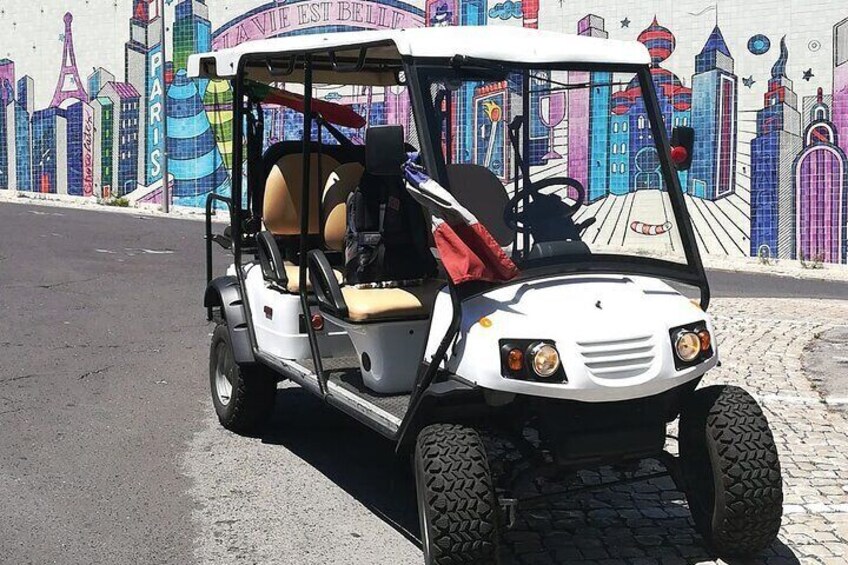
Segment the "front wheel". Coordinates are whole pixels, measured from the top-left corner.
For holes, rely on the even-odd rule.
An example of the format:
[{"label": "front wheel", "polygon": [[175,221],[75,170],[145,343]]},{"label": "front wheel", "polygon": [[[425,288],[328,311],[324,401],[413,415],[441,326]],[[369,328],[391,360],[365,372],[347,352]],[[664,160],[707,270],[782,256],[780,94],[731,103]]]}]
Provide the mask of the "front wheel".
[{"label": "front wheel", "polygon": [[276,396],[276,381],[267,369],[260,366],[240,366],[235,363],[226,322],[222,322],[216,326],[212,337],[209,372],[213,404],[220,423],[228,430],[241,434],[255,434],[269,418],[273,410]]},{"label": "front wheel", "polygon": [[414,468],[424,560],[427,565],[492,565],[498,563],[498,510],[488,461],[481,438],[473,429],[456,425],[435,424],[423,429],[417,439],[414,455]]},{"label": "front wheel", "polygon": [[696,526],[710,547],[720,556],[753,556],[770,546],[776,538],[781,524],[783,495],[780,466],[774,439],[766,418],[755,399],[742,389],[734,386],[709,386],[694,392],[681,414],[679,435],[681,466],[688,501]]}]

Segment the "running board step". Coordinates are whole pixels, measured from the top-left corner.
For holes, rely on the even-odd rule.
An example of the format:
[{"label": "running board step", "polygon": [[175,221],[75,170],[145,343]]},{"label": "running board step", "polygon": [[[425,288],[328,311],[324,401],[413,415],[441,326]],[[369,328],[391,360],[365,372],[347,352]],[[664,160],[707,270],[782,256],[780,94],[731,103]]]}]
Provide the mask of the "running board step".
[{"label": "running board step", "polygon": [[395,417],[370,403],[339,387],[335,387],[334,383],[328,383],[328,393],[326,397],[327,402],[388,438],[393,440],[396,436],[401,422]]},{"label": "running board step", "polygon": [[[401,419],[353,392],[346,389],[331,381],[327,383],[327,393],[324,399],[329,404],[352,417],[386,437],[392,439],[396,436],[401,424]],[[262,362],[275,368],[286,377],[315,395],[321,397],[320,388],[316,374],[296,362],[280,360],[270,356],[259,353]]]}]

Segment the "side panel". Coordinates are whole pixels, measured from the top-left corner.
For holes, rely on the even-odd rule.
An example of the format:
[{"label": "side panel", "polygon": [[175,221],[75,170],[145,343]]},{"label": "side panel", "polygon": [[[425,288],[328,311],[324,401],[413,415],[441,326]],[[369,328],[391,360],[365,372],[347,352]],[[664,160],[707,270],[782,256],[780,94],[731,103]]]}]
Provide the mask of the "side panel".
[{"label": "side panel", "polygon": [[[262,352],[284,360],[299,360],[311,358],[311,351],[305,324],[298,295],[282,292],[270,286],[264,279],[258,263],[244,265],[245,281],[257,347]],[[353,349],[346,331],[326,319],[324,329],[316,333],[318,339],[321,356],[326,358],[353,355]],[[311,306],[312,314],[318,313],[317,307]]]}]

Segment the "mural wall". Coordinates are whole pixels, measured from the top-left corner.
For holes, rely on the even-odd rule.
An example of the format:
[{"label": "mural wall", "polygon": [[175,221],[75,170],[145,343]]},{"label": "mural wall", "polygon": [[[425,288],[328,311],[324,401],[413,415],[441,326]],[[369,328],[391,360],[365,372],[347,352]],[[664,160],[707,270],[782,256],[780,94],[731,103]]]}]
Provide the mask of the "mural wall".
[{"label": "mural wall", "polygon": [[[687,0],[675,2],[514,0],[94,0],[81,4],[37,1],[6,4],[0,9],[0,159],[0,190],[63,194],[86,198],[126,197],[135,202],[159,202],[167,178],[175,205],[200,206],[209,192],[229,193],[232,152],[232,90],[225,81],[191,81],[184,70],[190,53],[232,46],[251,39],[348,30],[451,25],[513,25],[643,42],[652,54],[652,69],[667,126],[690,125],[697,130],[693,167],[680,177],[702,249],[707,253],[738,256],[753,255],[843,263],[848,262],[848,9],[840,3],[765,2],[745,4]],[[596,88],[533,98],[530,157],[536,171],[569,175],[585,184],[591,201],[610,200],[619,220],[640,233],[662,233],[663,226],[647,226],[628,215],[634,202],[664,188],[646,124],[645,111],[636,85],[611,85],[605,73],[571,73],[569,81],[597,84]],[[459,159],[487,164],[507,183],[513,169],[502,124],[510,123],[511,102],[506,85],[491,84],[465,90],[454,111],[465,118],[455,125],[452,150]],[[320,92],[320,96],[352,105],[373,124],[408,119],[408,105],[400,92]],[[268,143],[297,134],[297,116],[279,109],[266,116]]]}]

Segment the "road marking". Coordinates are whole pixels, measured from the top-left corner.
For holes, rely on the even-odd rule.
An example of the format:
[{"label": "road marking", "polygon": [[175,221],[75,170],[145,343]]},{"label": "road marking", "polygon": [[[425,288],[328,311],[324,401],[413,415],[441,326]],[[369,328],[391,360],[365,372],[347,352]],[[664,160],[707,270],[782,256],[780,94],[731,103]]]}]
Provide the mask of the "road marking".
[{"label": "road marking", "polygon": [[64,216],[64,214],[53,212],[31,211],[28,212],[34,215],[45,216]]},{"label": "road marking", "polygon": [[820,405],[824,404],[833,406],[848,405],[848,397],[826,397],[828,398],[814,397],[797,396],[782,394],[768,394],[764,395],[755,395],[758,401],[765,403],[781,403],[807,405]]},{"label": "road marking", "polygon": [[829,405],[848,405],[848,397],[830,397],[824,400]]},{"label": "road marking", "polygon": [[813,503],[814,504],[798,505],[783,505],[783,513],[787,515],[792,514],[848,514],[848,504],[835,504]]}]

